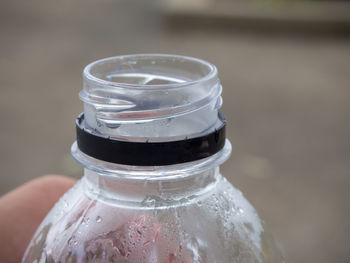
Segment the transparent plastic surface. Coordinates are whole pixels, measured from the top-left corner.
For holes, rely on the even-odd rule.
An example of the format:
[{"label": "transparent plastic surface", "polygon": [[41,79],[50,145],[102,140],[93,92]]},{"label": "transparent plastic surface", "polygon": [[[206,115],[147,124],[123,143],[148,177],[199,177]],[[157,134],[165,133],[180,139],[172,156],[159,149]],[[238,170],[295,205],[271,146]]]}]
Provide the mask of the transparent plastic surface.
[{"label": "transparent plastic surface", "polygon": [[217,114],[222,102],[220,95],[222,90],[215,66],[205,61],[189,57],[169,55],[143,54],[103,59],[92,63],[84,69],[84,87],[79,95],[84,104],[84,112],[87,126],[101,134],[119,139],[139,141],[145,140],[154,141],[168,141],[190,137],[194,137],[214,129],[218,126],[217,119]]},{"label": "transparent plastic surface", "polygon": [[[224,148],[210,157],[193,162],[162,166],[131,166],[105,162],[93,158],[80,151],[76,143],[72,144],[71,152],[76,161],[84,167],[84,176],[72,189],[63,196],[43,221],[30,243],[21,263],[100,263],[104,262],[133,263],[248,263],[282,263],[283,259],[256,212],[240,191],[233,187],[219,172],[219,166],[229,157],[231,150],[230,142],[226,140]],[[85,127],[97,135],[125,141],[157,142],[179,140],[207,134],[222,124],[217,114],[222,104],[221,87],[215,66],[198,59],[180,56],[147,54],[108,58],[91,63],[84,69],[84,87],[79,96],[84,103]]]},{"label": "transparent plastic surface", "polygon": [[197,174],[176,177],[166,180],[129,179],[123,176],[110,176],[88,171],[75,187],[62,197],[38,229],[25,255],[23,262],[151,262],[217,262],[224,263],[235,262],[239,263],[254,262],[283,262],[281,257],[270,236],[265,230],[256,212],[243,195],[221,176],[217,168]]}]

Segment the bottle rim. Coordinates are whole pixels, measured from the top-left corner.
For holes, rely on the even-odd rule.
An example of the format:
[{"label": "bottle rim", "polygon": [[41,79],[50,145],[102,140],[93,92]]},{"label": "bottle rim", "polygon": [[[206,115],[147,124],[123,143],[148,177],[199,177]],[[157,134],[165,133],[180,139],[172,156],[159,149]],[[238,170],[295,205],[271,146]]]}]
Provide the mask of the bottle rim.
[{"label": "bottle rim", "polygon": [[[150,90],[148,89],[156,90],[173,89],[180,88],[185,86],[189,86],[200,83],[205,82],[217,76],[217,68],[211,63],[201,59],[188,56],[167,54],[157,54],[149,53],[151,54],[142,53],[140,54],[136,54],[119,56],[109,57],[94,61],[86,66],[83,71],[83,75],[85,79],[99,85],[122,88],[142,90]],[[179,61],[193,62],[199,66],[204,66],[207,70],[207,74],[204,75],[196,79],[179,83],[159,84],[140,84],[126,83],[106,80],[98,77],[91,72],[96,66],[107,63],[111,63],[115,61],[121,61],[129,59],[153,59],[151,58],[162,59],[171,59]]]}]

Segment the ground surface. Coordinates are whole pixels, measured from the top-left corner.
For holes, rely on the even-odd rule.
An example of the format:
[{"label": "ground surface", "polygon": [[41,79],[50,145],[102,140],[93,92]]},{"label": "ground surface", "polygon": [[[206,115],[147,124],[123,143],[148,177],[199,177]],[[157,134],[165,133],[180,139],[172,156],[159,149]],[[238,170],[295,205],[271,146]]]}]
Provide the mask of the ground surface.
[{"label": "ground surface", "polygon": [[224,112],[228,120],[228,135],[233,145],[233,155],[222,168],[224,175],[245,194],[265,220],[283,249],[288,262],[348,262],[350,258],[349,244],[350,222],[349,218],[350,182],[350,40],[320,36],[296,36],[290,37],[286,34],[263,34],[218,30],[187,26],[176,27],[167,25],[166,20],[153,4],[100,1],[42,1],[40,5],[30,1],[2,1],[0,5],[0,146],[0,195],[32,178],[47,173],[63,173],[77,176],[80,172],[69,157],[69,148],[75,137],[74,117],[83,110],[77,95],[81,87],[81,72],[84,65],[99,58],[130,53],[174,53],[194,56],[208,60],[217,65],[224,90]]}]

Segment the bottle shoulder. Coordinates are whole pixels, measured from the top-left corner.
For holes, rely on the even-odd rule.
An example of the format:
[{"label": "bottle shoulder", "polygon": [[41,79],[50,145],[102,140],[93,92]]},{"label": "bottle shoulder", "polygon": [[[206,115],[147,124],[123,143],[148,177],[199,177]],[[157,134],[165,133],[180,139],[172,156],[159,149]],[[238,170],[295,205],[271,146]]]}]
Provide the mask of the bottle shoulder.
[{"label": "bottle shoulder", "polygon": [[[28,259],[36,256],[37,262],[46,262],[41,260],[52,260],[48,262],[59,262],[68,258],[73,262],[111,262],[102,260],[111,257],[118,260],[114,262],[165,262],[171,257],[189,262],[235,262],[233,259],[240,259],[236,262],[250,262],[252,258],[259,262],[263,262],[262,252],[264,248],[264,231],[261,221],[253,208],[238,189],[234,188],[226,179],[220,178],[214,188],[204,194],[183,201],[181,205],[164,207],[163,200],[159,199],[149,203],[147,209],[127,207],[91,199],[84,192],[84,181],[78,182],[76,186],[64,195],[52,210],[39,228],[27,251],[24,262],[33,262]],[[93,260],[92,256],[101,257],[100,261]]]}]

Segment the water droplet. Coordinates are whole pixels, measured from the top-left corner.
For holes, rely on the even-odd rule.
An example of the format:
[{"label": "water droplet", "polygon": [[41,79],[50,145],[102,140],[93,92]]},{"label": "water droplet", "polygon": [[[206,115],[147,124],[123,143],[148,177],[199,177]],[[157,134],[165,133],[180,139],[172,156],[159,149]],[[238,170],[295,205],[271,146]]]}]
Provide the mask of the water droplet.
[{"label": "water droplet", "polygon": [[96,217],[96,222],[99,223],[102,221],[102,218],[99,216]]},{"label": "water droplet", "polygon": [[82,221],[83,226],[84,225],[88,225],[88,224],[90,220],[88,217],[84,217]]},{"label": "water droplet", "polygon": [[71,246],[77,242],[75,239],[75,236],[73,236],[69,238],[67,242],[69,246]]},{"label": "water droplet", "polygon": [[218,208],[218,205],[216,205],[214,206],[214,210],[217,214],[219,210]]},{"label": "water droplet", "polygon": [[240,214],[244,213],[244,210],[240,207],[237,208],[237,213]]}]

